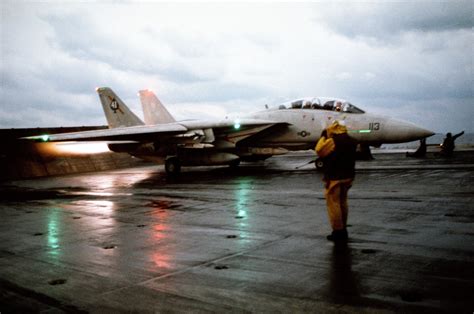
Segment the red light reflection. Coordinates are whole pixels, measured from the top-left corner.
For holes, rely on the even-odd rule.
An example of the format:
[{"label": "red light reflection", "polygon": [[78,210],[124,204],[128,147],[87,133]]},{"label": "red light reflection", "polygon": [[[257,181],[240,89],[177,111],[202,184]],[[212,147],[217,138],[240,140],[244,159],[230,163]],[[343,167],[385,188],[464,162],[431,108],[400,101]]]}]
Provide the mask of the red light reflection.
[{"label": "red light reflection", "polygon": [[171,268],[170,259],[170,255],[164,254],[160,252],[154,252],[151,257],[153,262],[155,265],[156,266],[160,268]]},{"label": "red light reflection", "polygon": [[[162,200],[153,201],[149,204],[153,209],[151,215],[154,223],[152,235],[152,242],[159,244],[161,240],[168,239],[171,235],[171,231],[170,227],[167,223],[169,216],[169,209],[172,205],[172,201]],[[170,253],[168,244],[162,248],[158,245],[157,248],[151,255],[151,259],[156,267],[163,268],[171,268],[171,261],[173,257]]]},{"label": "red light reflection", "polygon": [[154,239],[159,240],[166,238],[169,230],[169,226],[165,223],[169,216],[168,210],[172,204],[172,202],[165,200],[160,200],[156,201],[152,201],[150,204],[153,208],[152,214],[153,220],[157,222],[153,227],[154,233]]}]

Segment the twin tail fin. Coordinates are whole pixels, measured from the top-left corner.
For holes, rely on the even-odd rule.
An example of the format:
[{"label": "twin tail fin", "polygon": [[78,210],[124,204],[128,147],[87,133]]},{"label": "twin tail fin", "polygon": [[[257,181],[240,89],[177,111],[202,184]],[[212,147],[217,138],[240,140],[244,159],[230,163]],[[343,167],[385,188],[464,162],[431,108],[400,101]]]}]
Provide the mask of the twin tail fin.
[{"label": "twin tail fin", "polygon": [[96,89],[100,99],[108,124],[109,128],[129,127],[132,126],[144,125],[144,122],[134,114],[116,94],[110,88],[106,87],[102,87]]},{"label": "twin tail fin", "polygon": [[177,121],[173,117],[156,96],[152,91],[148,90],[140,90],[139,95],[141,102],[144,114],[145,123],[148,125],[162,124],[167,123],[171,123]]}]

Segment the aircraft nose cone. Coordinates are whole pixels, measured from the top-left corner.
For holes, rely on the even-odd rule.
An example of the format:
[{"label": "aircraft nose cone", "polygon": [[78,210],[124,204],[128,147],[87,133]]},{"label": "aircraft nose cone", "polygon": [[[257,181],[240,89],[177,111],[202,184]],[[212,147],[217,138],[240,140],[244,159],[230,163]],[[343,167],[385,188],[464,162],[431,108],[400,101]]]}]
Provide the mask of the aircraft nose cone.
[{"label": "aircraft nose cone", "polygon": [[429,137],[435,134],[435,133],[429,130],[422,128],[418,127],[417,126],[415,130],[413,130],[414,135],[415,133],[416,135],[416,136],[420,138],[424,138]]},{"label": "aircraft nose cone", "polygon": [[405,142],[418,140],[434,135],[435,133],[431,131],[418,126],[409,122],[399,120],[391,119],[388,124],[388,128],[393,138],[394,142]]}]

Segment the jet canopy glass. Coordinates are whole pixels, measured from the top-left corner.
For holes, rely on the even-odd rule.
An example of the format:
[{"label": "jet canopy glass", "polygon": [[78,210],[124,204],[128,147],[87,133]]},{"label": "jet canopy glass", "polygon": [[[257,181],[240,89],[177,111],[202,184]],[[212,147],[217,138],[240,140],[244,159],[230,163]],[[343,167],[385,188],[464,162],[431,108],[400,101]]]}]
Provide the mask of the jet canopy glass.
[{"label": "jet canopy glass", "polygon": [[344,100],[339,99],[319,98],[304,98],[285,103],[279,106],[279,109],[307,109],[322,110],[342,112],[349,113],[355,113],[357,114],[364,113],[364,111]]}]

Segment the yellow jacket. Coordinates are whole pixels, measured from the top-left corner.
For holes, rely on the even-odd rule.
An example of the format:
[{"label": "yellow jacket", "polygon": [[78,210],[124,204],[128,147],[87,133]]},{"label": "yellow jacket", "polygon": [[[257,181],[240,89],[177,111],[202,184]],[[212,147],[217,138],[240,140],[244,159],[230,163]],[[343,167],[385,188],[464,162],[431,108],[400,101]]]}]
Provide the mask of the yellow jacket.
[{"label": "yellow jacket", "polygon": [[336,121],[326,129],[326,136],[322,136],[319,140],[315,148],[315,150],[318,156],[323,158],[327,156],[332,153],[335,149],[335,145],[334,141],[331,137],[335,134],[340,134],[347,133],[347,128],[343,125],[340,124]]},{"label": "yellow jacket", "polygon": [[322,136],[317,143],[316,147],[315,148],[316,153],[318,156],[323,158],[327,156],[335,150],[335,144],[333,139]]}]

